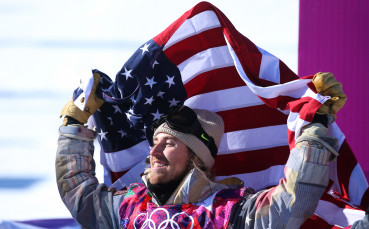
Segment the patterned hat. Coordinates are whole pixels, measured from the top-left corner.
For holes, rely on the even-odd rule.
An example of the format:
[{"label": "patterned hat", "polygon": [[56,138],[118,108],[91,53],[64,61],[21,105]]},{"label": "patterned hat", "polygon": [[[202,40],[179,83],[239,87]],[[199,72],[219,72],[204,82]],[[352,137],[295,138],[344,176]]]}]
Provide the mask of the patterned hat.
[{"label": "patterned hat", "polygon": [[[217,151],[213,156],[208,146],[205,145],[199,138],[192,134],[188,133],[183,133],[174,129],[170,128],[166,122],[164,122],[156,129],[153,136],[155,136],[159,133],[167,133],[179,139],[193,151],[202,161],[206,167],[210,168],[213,166],[215,158]],[[222,136],[224,132],[224,123],[221,117],[217,114],[213,112],[207,110],[199,109],[191,109],[196,113],[198,121],[205,132],[214,139],[216,147],[219,147]]]}]

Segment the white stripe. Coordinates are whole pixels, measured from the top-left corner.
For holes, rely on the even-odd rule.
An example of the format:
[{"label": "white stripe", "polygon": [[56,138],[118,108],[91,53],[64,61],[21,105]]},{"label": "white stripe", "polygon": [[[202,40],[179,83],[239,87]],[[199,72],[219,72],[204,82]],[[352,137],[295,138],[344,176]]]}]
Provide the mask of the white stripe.
[{"label": "white stripe", "polygon": [[269,148],[280,146],[288,145],[287,126],[285,125],[277,125],[275,126],[271,126],[252,129],[236,131],[232,132],[225,133],[222,138],[219,148],[219,155],[224,154],[229,154],[237,152],[249,151],[254,150]]},{"label": "white stripe", "polygon": [[[266,87],[261,87],[256,85],[251,82],[243,69],[241,64],[237,56],[232,48],[229,44],[228,40],[226,39],[229,52],[232,57],[234,61],[234,64],[238,72],[241,77],[254,93],[263,98],[270,99],[274,98],[278,96],[287,96],[295,98],[301,98],[306,90],[307,89],[307,85],[312,79],[300,79],[288,82],[283,84]],[[259,70],[262,71],[264,70]]]},{"label": "white stripe", "polygon": [[[311,123],[300,118],[299,113],[294,112],[290,112],[287,122],[288,128],[290,131],[295,132],[295,139],[297,139],[301,134],[301,129],[305,126]],[[345,139],[345,136],[336,123],[334,122],[329,126],[327,134],[329,136],[333,136],[337,138],[339,145],[339,149],[343,143]]]},{"label": "white stripe", "polygon": [[183,83],[185,84],[192,79],[201,73],[220,68],[226,67],[233,66],[233,61],[229,53],[227,46],[221,46],[219,47],[211,48],[198,53],[189,58],[177,66],[181,73]]},{"label": "white stripe", "polygon": [[[250,187],[258,191],[265,189],[265,188],[273,185],[277,185],[279,181],[283,176],[284,178],[284,165],[275,165],[277,166],[272,166],[265,170],[260,171],[251,173],[240,174],[232,175],[231,177],[236,177],[244,181],[246,187]],[[217,182],[218,181],[229,177],[230,176],[220,176],[216,177]]]},{"label": "white stripe", "polygon": [[307,88],[307,84],[312,80],[306,79],[301,79],[292,81],[282,84],[267,87],[263,87],[257,86],[252,84],[251,81],[247,82],[248,80],[243,79],[249,87],[250,85],[250,89],[254,91],[254,93],[264,98],[269,99],[275,98],[279,96],[288,96],[294,98],[301,98],[306,90]]},{"label": "white stripe", "polygon": [[344,227],[351,225],[356,221],[362,219],[365,215],[364,211],[351,209],[345,209],[341,208],[330,202],[326,201],[320,200],[317,208],[316,209],[315,214],[317,215],[327,222],[328,224],[333,225]]},{"label": "white stripe", "polygon": [[141,175],[144,171],[146,166],[145,162],[146,158],[138,163],[126,173],[113,183],[110,187],[111,188],[115,188],[116,190],[120,190],[125,187],[128,187],[130,184],[135,183],[140,183],[142,182],[140,174]]},{"label": "white stripe", "polygon": [[316,100],[322,104],[323,104],[332,97],[328,96],[325,96],[314,92],[309,88],[307,88],[307,89],[302,97],[310,97],[315,100]]},{"label": "white stripe", "polygon": [[351,202],[357,205],[360,205],[362,197],[369,186],[361,167],[358,163],[352,172],[350,177],[349,188],[349,194],[350,202]]},{"label": "white stripe", "polygon": [[259,75],[260,78],[263,79],[274,82],[279,84],[280,82],[280,74],[279,63],[279,59],[270,53],[259,47],[257,47],[261,53],[262,54],[262,58],[260,66]]},{"label": "white stripe", "polygon": [[[83,111],[85,108],[86,102],[88,101],[94,82],[94,77],[91,71],[91,68],[90,70],[84,69],[84,71],[79,73],[80,75],[80,81],[81,83],[79,87],[83,90],[83,92],[74,102],[74,103],[77,107]],[[83,101],[82,98],[82,97],[84,97]]]},{"label": "white stripe", "polygon": [[297,139],[301,134],[301,130],[304,126],[309,124],[310,122],[304,120],[300,118],[300,117],[299,113],[294,112],[290,112],[290,113],[287,120],[287,125],[289,130],[293,132],[295,132],[295,139]]},{"label": "white stripe", "polygon": [[335,161],[330,161],[328,167],[329,165],[329,179],[333,181],[333,183],[331,187],[331,190],[334,190],[338,192],[339,193],[341,193],[341,189],[338,177],[337,170],[337,160],[333,160]]},{"label": "white stripe", "polygon": [[327,135],[329,136],[333,136],[337,138],[338,139],[339,147],[337,148],[340,148],[343,143],[345,139],[345,136],[338,126],[336,122],[335,122],[331,124],[328,129]]},{"label": "white stripe", "polygon": [[144,160],[149,154],[150,149],[147,141],[144,141],[139,143],[128,149],[111,153],[105,153],[104,156],[108,165],[113,172],[119,172],[124,171],[131,168],[132,167],[137,164],[137,162]]},{"label": "white stripe", "polygon": [[[295,132],[295,139],[297,139],[301,134],[301,130],[304,126],[309,124],[310,122],[301,119],[299,113],[294,112],[290,112],[287,122],[288,128],[291,131]],[[330,98],[329,96],[325,96],[318,94],[314,93],[310,88],[307,88],[307,89],[302,97],[308,97],[319,102],[323,104],[324,103]]]},{"label": "white stripe", "polygon": [[183,23],[176,31],[171,37],[166,44],[164,48],[164,50],[168,48],[176,43],[189,37],[200,33],[204,31],[218,27],[222,26],[221,25],[216,15],[213,11],[205,11],[198,14],[191,18],[184,21]]},{"label": "white stripe", "polygon": [[193,108],[197,108],[206,109],[215,112],[234,109],[245,107],[255,106],[264,104],[258,97],[254,95],[250,89],[246,86],[239,87],[233,88],[217,91],[215,91],[198,95],[191,97],[185,101],[185,105]]}]

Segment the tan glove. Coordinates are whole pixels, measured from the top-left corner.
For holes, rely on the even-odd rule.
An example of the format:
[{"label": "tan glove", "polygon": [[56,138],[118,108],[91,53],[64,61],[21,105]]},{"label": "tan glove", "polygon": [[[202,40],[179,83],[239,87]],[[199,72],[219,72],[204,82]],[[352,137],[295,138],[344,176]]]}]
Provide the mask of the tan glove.
[{"label": "tan glove", "polygon": [[342,84],[334,77],[332,73],[327,72],[327,73],[318,72],[314,76],[312,81],[318,93],[325,96],[329,96],[332,98],[327,101],[318,109],[317,114],[325,114],[332,115],[336,119],[336,114],[344,105],[347,99],[347,98],[342,88]]},{"label": "tan glove", "polygon": [[97,110],[99,109],[104,102],[105,101],[101,99],[95,94],[97,86],[99,83],[101,78],[99,73],[93,73],[94,78],[94,82],[89,96],[88,101],[85,101],[85,97],[77,98],[79,99],[81,104],[86,103],[83,111],[74,104],[73,100],[70,101],[66,104],[61,112],[60,117],[65,116],[64,120],[63,125],[66,125],[67,120],[66,116],[70,117],[84,124],[87,123],[88,118]]}]

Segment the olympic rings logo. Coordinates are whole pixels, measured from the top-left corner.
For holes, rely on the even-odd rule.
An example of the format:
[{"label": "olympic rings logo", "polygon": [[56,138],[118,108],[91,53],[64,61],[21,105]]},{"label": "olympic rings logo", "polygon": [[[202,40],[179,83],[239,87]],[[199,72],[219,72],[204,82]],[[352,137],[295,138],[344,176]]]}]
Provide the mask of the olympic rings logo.
[{"label": "olympic rings logo", "polygon": [[[180,225],[174,220],[175,218],[176,217],[183,214],[187,216],[191,221],[191,229],[192,229],[194,225],[194,221],[193,217],[184,212],[174,214],[171,218],[169,213],[166,209],[162,208],[158,208],[153,211],[149,216],[148,213],[142,213],[137,216],[134,221],[134,228],[136,229],[136,221],[142,216],[146,216],[146,219],[140,228],[144,228],[148,227],[150,229],[161,229],[168,228],[169,223],[172,229],[180,229]],[[166,219],[164,220],[156,227],[156,224],[152,217],[156,211],[162,211],[166,214]]]}]

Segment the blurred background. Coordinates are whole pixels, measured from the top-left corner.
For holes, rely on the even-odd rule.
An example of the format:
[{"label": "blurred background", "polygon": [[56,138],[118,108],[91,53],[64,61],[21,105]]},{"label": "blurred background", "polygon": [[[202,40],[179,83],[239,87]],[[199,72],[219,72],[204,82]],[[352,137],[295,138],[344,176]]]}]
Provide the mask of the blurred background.
[{"label": "blurred background", "polygon": [[[101,70],[114,79],[116,74],[126,61],[141,44],[155,36],[186,11],[200,1],[181,1],[159,0],[153,1],[99,0],[61,1],[19,0],[0,0],[0,9],[0,153],[0,220],[22,220],[56,218],[69,218],[70,214],[60,200],[55,181],[54,163],[59,127],[62,121],[58,116],[65,103],[71,98],[73,90],[79,85],[80,74],[94,68]],[[210,1],[222,10],[238,30],[259,46],[283,60],[297,74],[298,48],[298,26],[299,0],[264,0],[254,1],[250,0],[218,1]],[[97,168],[98,178],[102,182],[102,168]]]}]

